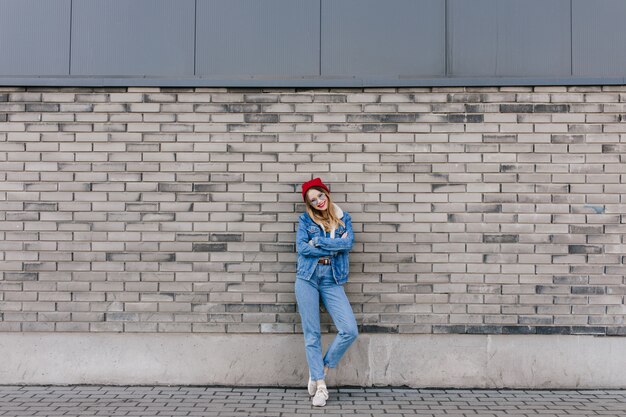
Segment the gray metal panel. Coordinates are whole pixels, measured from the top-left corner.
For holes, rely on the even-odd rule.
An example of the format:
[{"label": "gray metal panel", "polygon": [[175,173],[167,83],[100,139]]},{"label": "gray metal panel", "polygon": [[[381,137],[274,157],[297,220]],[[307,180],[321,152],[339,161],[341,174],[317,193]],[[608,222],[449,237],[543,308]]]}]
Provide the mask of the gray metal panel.
[{"label": "gray metal panel", "polygon": [[[246,0],[198,0],[197,18],[192,0],[0,0],[0,85],[77,86],[181,86],[304,87],[538,85],[624,84],[626,73],[626,31],[621,19],[626,15],[626,0],[572,0],[573,7],[569,9],[570,0]],[[452,73],[444,73],[445,56]],[[444,30],[447,26],[448,49],[446,54]],[[196,25],[199,48],[194,49]],[[73,23],[70,48],[70,15]],[[194,52],[198,71],[194,73]]]},{"label": "gray metal panel", "polygon": [[570,0],[449,0],[449,18],[448,25],[449,47],[449,67],[451,75],[460,76],[516,76],[529,77],[545,76],[554,77],[571,75],[571,45]]},{"label": "gray metal panel", "polygon": [[457,77],[409,78],[398,79],[365,77],[333,78],[267,78],[263,79],[253,78],[241,79],[231,78],[171,77],[130,77],[126,78],[114,77],[0,77],[0,86],[78,86],[101,87],[105,86],[118,87],[138,86],[165,87],[205,87],[288,88],[318,88],[406,87],[427,87],[452,86],[457,87],[480,86],[521,86],[556,85],[569,86],[592,85],[625,85],[626,81],[625,77],[503,77]]},{"label": "gray metal panel", "polygon": [[73,0],[72,21],[71,75],[112,75],[116,76],[145,75],[157,76],[170,75],[193,75],[194,17],[194,0]]},{"label": "gray metal panel", "polygon": [[434,76],[441,76],[445,74],[445,2],[441,0],[322,0],[322,76],[379,76],[385,78],[396,78]]},{"label": "gray metal panel", "polygon": [[319,0],[197,0],[196,75],[211,77],[302,77],[319,76]]},{"label": "gray metal panel", "polygon": [[626,76],[626,26],[624,22],[626,15],[626,2],[622,0],[583,1],[579,0],[573,0],[572,10],[573,44],[573,74],[579,76]]},{"label": "gray metal panel", "polygon": [[0,75],[69,75],[70,0],[43,1],[37,0],[1,0],[0,7]]}]

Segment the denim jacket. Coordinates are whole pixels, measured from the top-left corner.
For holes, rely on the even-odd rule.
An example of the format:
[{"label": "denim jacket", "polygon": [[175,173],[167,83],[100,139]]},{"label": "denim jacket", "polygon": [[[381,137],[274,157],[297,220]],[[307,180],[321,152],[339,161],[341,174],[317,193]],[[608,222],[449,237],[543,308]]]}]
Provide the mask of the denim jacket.
[{"label": "denim jacket", "polygon": [[[337,284],[342,284],[348,281],[349,267],[349,252],[352,248],[354,239],[350,215],[333,203],[336,215],[345,223],[345,227],[341,225],[334,231],[334,238],[328,237],[322,226],[313,221],[306,211],[299,216],[299,223],[296,235],[297,265],[296,278],[308,280],[310,279],[318,263],[319,257],[330,257],[333,275]],[[346,238],[340,238],[345,232],[349,233]]]}]

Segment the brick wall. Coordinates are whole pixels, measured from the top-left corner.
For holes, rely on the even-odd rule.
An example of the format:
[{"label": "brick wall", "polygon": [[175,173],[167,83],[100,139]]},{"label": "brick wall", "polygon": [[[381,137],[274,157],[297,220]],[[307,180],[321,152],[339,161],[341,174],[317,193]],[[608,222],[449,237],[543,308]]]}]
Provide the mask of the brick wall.
[{"label": "brick wall", "polygon": [[[558,333],[625,335],[625,296],[626,169],[626,87],[577,87],[326,89],[83,88],[0,88],[0,331],[300,333],[293,291],[296,258],[294,242],[298,215],[303,211],[299,184],[318,175],[330,185],[335,201],[352,215],[356,238],[351,258],[351,277],[346,287],[362,332],[423,333]],[[323,331],[334,330],[325,312]]]}]

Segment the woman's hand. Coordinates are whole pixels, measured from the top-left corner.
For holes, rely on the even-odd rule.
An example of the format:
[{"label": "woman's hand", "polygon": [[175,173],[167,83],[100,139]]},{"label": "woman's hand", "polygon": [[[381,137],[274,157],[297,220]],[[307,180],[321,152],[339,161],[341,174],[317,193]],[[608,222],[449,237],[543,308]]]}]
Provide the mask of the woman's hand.
[{"label": "woman's hand", "polygon": [[348,236],[348,232],[344,232],[344,234],[342,234],[341,238],[347,238]]}]

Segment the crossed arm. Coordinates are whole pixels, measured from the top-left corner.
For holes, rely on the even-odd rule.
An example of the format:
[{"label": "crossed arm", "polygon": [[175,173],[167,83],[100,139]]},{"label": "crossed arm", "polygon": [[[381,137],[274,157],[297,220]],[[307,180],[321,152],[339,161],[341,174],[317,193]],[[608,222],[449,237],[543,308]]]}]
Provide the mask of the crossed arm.
[{"label": "crossed arm", "polygon": [[347,231],[338,239],[332,239],[328,237],[319,236],[315,236],[312,240],[314,245],[320,248],[335,252],[349,252],[352,247],[352,242],[354,242],[354,233],[352,233],[352,224],[348,229],[348,223],[351,221],[349,220],[345,222]]},{"label": "crossed arm", "polygon": [[302,221],[300,220],[296,236],[296,248],[298,253],[304,256],[314,257],[329,256],[333,255],[331,251],[313,246],[314,245],[309,244],[307,230],[306,232],[306,227]]},{"label": "crossed arm", "polygon": [[305,256],[312,256],[316,257],[325,256],[334,256],[337,252],[344,251],[350,251],[352,247],[354,238],[350,216],[348,215],[343,219],[346,227],[346,231],[341,238],[328,238],[320,236],[315,237],[307,242],[308,236],[305,225],[301,220],[299,224],[296,236],[296,240],[297,252]]}]

